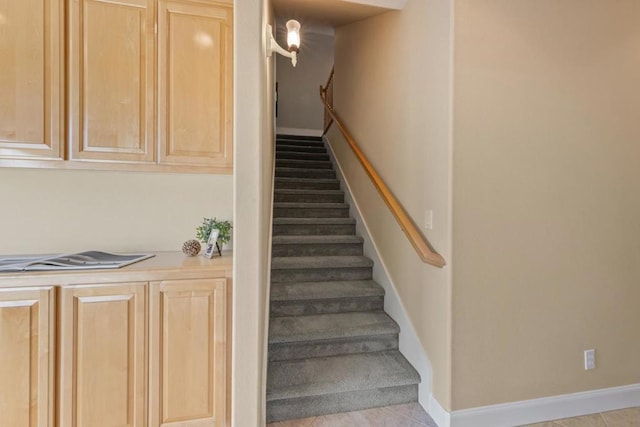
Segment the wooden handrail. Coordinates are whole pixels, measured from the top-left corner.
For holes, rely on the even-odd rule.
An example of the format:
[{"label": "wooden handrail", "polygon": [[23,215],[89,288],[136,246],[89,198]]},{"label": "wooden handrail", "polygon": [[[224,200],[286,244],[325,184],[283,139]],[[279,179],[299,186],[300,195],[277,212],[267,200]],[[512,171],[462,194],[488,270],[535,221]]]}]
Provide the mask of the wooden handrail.
[{"label": "wooden handrail", "polygon": [[[423,262],[441,268],[445,266],[446,262],[443,257],[434,250],[402,206],[378,174],[369,161],[343,123],[327,100],[327,87],[320,86],[320,96],[326,111],[333,121],[338,127],[374,185],[395,218],[404,233]],[[333,75],[332,71],[328,84],[332,83]],[[325,134],[330,125],[330,123],[325,130]]]},{"label": "wooden handrail", "polygon": [[332,83],[335,71],[335,70],[333,67],[330,73],[329,77],[325,86],[324,87],[325,89],[329,87]]},{"label": "wooden handrail", "polygon": [[[321,91],[324,95],[328,104],[332,106],[333,104],[333,86],[334,68],[332,68],[331,72],[324,89],[321,86]],[[324,117],[323,136],[326,134],[330,127],[333,123],[333,120],[325,108]]]}]

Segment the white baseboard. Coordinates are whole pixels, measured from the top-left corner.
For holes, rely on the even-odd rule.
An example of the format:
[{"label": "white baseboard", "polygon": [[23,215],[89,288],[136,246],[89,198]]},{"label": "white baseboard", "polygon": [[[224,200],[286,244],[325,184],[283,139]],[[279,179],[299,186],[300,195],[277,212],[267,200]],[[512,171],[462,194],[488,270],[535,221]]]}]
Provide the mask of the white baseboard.
[{"label": "white baseboard", "polygon": [[275,133],[285,135],[306,136],[310,136],[321,137],[323,134],[323,130],[313,129],[294,128],[282,127],[277,127]]},{"label": "white baseboard", "polygon": [[419,397],[419,403],[428,413],[430,404],[430,398],[432,391],[432,366],[418,338],[415,328],[407,316],[407,312],[399,297],[396,287],[391,278],[388,270],[381,257],[377,246],[371,237],[370,231],[357,202],[353,197],[349,184],[345,178],[340,162],[336,158],[332,148],[325,136],[329,154],[332,161],[336,167],[337,176],[345,193],[345,201],[351,206],[350,213],[356,220],[356,233],[364,239],[364,254],[374,261],[373,274],[373,279],[385,289],[385,297],[384,308],[387,313],[400,326],[399,343],[399,350],[418,372],[421,377],[421,382],[418,387]]},{"label": "white baseboard", "polygon": [[462,410],[451,413],[450,425],[438,425],[442,427],[511,427],[534,423],[586,415],[596,413],[640,406],[640,384],[631,385],[590,391],[529,400]]},{"label": "white baseboard", "polygon": [[430,395],[429,400],[429,405],[426,409],[430,416],[436,423],[438,427],[451,427],[451,413],[445,410],[440,404],[434,397],[433,395]]}]

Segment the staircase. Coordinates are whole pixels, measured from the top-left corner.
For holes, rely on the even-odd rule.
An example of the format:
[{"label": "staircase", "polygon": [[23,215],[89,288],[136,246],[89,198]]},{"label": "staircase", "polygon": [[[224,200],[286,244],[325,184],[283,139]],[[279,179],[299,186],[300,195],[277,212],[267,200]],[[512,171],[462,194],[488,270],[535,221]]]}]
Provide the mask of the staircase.
[{"label": "staircase", "polygon": [[417,401],[420,376],[398,350],[399,326],[383,311],[384,291],[382,287],[372,280],[372,260],[363,256],[363,239],[355,235],[355,220],[349,217],[349,209],[321,138],[285,136],[279,136],[276,145],[276,156],[270,308],[267,393],[267,422],[273,422]]}]

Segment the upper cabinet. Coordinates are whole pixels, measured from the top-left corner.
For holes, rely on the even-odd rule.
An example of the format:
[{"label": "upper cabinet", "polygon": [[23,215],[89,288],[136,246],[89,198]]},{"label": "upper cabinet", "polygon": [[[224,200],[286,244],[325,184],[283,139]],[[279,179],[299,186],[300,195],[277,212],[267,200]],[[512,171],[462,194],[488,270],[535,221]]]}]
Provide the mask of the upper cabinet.
[{"label": "upper cabinet", "polygon": [[[233,160],[233,8],[231,0],[0,0],[0,114],[0,166],[24,166],[182,172],[231,173]],[[61,72],[66,59],[67,76]],[[65,35],[68,43],[63,57]],[[67,106],[63,103],[66,90]]]},{"label": "upper cabinet", "polygon": [[64,97],[63,74],[63,4],[61,0],[1,0],[0,8],[0,157],[12,159],[62,159],[64,151],[63,101]]},{"label": "upper cabinet", "polygon": [[154,75],[154,39],[155,9],[153,0],[71,0],[70,5],[69,70],[70,82],[69,89],[70,115],[69,119],[72,145],[71,159],[86,159],[112,161],[155,162],[154,129],[155,82]]},{"label": "upper cabinet", "polygon": [[233,46],[232,21],[232,8],[220,5],[198,4],[186,1],[159,1],[158,49],[159,61],[159,108],[158,125],[160,144],[159,160],[161,164],[188,164],[196,166],[220,166],[232,163],[232,99],[233,95],[232,74],[232,52]]}]

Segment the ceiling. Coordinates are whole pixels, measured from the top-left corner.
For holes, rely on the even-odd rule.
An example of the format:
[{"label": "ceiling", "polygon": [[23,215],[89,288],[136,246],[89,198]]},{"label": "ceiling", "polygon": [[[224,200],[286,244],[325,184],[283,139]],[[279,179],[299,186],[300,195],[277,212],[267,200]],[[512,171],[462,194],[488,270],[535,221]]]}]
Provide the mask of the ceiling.
[{"label": "ceiling", "polygon": [[[276,17],[283,20],[296,19],[301,22],[303,26],[307,26],[333,28],[351,23],[392,10],[400,8],[397,4],[404,4],[404,1],[360,0],[271,0]],[[390,6],[392,7],[383,7],[380,5]]]}]

